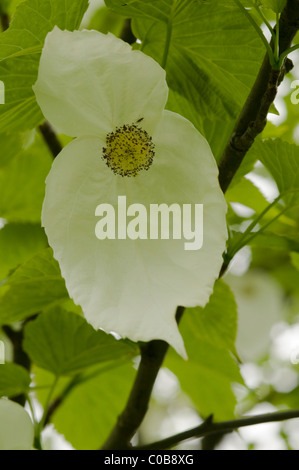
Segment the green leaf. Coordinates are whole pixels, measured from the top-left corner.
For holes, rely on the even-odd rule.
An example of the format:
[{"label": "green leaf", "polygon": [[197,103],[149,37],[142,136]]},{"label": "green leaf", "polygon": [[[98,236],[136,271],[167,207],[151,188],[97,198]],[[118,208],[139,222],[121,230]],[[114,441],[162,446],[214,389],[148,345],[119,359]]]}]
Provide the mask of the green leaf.
[{"label": "green leaf", "polygon": [[20,3],[21,3],[25,0],[3,0],[6,1],[6,11],[9,15],[12,18],[14,14],[16,9]]},{"label": "green leaf", "polygon": [[199,342],[196,357],[190,357],[189,361],[185,364],[178,356],[174,358],[174,353],[170,354],[166,362],[166,366],[177,376],[183,391],[190,397],[196,408],[204,419],[213,414],[215,421],[229,420],[235,418],[234,411],[236,404],[236,399],[232,391],[232,384],[235,382],[242,382],[237,366],[227,351],[218,350],[210,345]]},{"label": "green leaf", "polygon": [[0,325],[17,321],[22,320],[47,308],[64,302],[69,298],[64,281],[60,273],[59,265],[53,257],[51,248],[46,250],[36,255],[28,261],[19,267],[7,281],[7,282],[0,287]]},{"label": "green leaf", "polygon": [[143,17],[151,20],[154,19],[167,23],[169,17],[171,12],[172,2],[164,1],[163,2],[155,0],[130,0],[126,1],[118,0],[105,0],[106,5],[113,11],[127,17]]},{"label": "green leaf", "polygon": [[298,252],[294,252],[290,253],[292,263],[295,268],[299,271],[299,249]]},{"label": "green leaf", "polygon": [[[186,118],[190,120],[202,133],[210,144],[213,154],[217,162],[219,161],[222,155],[234,128],[235,122],[234,118],[222,120],[217,120],[216,118],[210,119],[206,118],[202,119],[199,113],[195,115],[194,111],[193,104],[191,104],[191,108],[190,117],[187,116],[187,106],[183,109],[176,108],[177,104],[171,105],[171,98],[168,103],[170,108],[177,109],[178,114],[184,114]],[[243,163],[245,164],[245,158],[241,164],[241,168]],[[250,169],[244,174],[247,174],[251,169]],[[233,180],[235,182],[236,175]],[[172,92],[171,97],[174,96]]]},{"label": "green leaf", "polygon": [[30,259],[33,255],[47,247],[47,240],[43,230],[38,224],[6,224],[0,231],[0,251],[1,255],[0,272],[0,280],[5,278],[11,270],[16,268],[19,265]]},{"label": "green leaf", "polygon": [[107,6],[120,14],[134,18],[133,27],[136,36],[142,40],[142,50],[161,64],[168,30],[170,41],[166,67],[168,84],[170,88],[168,107],[172,110],[180,113],[193,122],[200,131],[204,131],[204,120],[208,119],[219,121],[219,132],[223,132],[221,122],[226,121],[228,139],[232,123],[244,102],[255,78],[262,59],[263,51],[262,45],[254,30],[244,16],[234,4],[220,1],[205,2],[178,0],[153,1],[149,2],[140,0],[125,2],[121,0],[106,0]]},{"label": "green leaf", "polygon": [[40,55],[46,35],[56,25],[63,29],[73,30],[78,28],[88,4],[88,0],[44,0],[26,0],[19,5],[13,18],[10,28],[0,35],[0,76],[5,85],[6,97],[6,104],[0,107],[0,127],[2,131],[17,129],[21,130],[33,128],[43,120],[42,114],[36,102],[32,87],[36,80],[37,76]]},{"label": "green leaf", "polygon": [[0,133],[0,144],[1,148],[0,161],[0,171],[6,165],[17,155],[21,152],[22,148],[22,143],[20,135],[16,133],[10,133],[12,134],[4,133]]},{"label": "green leaf", "polygon": [[280,114],[276,107],[274,103],[271,103],[269,110],[269,113],[279,116]]},{"label": "green leaf", "polygon": [[270,401],[273,405],[282,409],[286,407],[290,409],[298,409],[299,405],[299,385],[292,390],[286,393],[284,392],[278,392],[273,390],[270,397]]},{"label": "green leaf", "polygon": [[[167,109],[171,110],[183,116],[187,119],[192,122],[195,127],[202,133],[209,143],[216,161],[220,161],[219,160],[231,135],[235,124],[235,118],[227,116],[220,120],[218,119],[218,115],[212,113],[213,117],[206,116],[201,103],[197,105],[190,93],[190,98],[185,97],[184,95],[171,89],[170,88],[167,105]],[[203,90],[202,85],[199,85],[199,90]],[[203,95],[198,97],[201,101]],[[215,109],[217,108],[218,104],[215,104]],[[190,76],[190,85],[192,79]],[[196,111],[200,108],[200,112]]]},{"label": "green leaf", "polygon": [[226,193],[226,198],[228,202],[238,203],[251,208],[258,213],[262,212],[263,209],[269,204],[264,197],[258,188],[249,180],[245,178],[243,178],[234,185],[230,187]]},{"label": "green leaf", "polygon": [[84,318],[74,313],[68,312],[56,307],[42,314],[35,320],[30,322],[25,328],[25,333],[23,347],[33,362],[40,367],[53,372],[56,376],[67,375],[77,373],[83,369],[92,365],[110,361],[117,361],[125,358],[130,359],[138,353],[138,348],[125,341],[117,340],[111,335],[107,334],[101,330],[95,331],[92,326],[88,324]]},{"label": "green leaf", "polygon": [[[57,431],[64,435],[65,439],[72,444],[75,449],[82,450],[98,450],[106,439],[115,424],[117,417],[123,409],[127,400],[136,372],[130,363],[123,364],[122,360],[105,365],[96,369],[94,367],[83,375],[83,379],[91,378],[80,383],[71,389],[52,417],[51,421]],[[47,385],[53,383],[53,375],[42,370],[35,370],[35,378],[39,386]],[[65,378],[59,380],[54,397],[60,396],[62,392],[68,385]],[[41,395],[45,396],[45,392]]]},{"label": "green leaf", "polygon": [[18,365],[12,363],[0,364],[0,396],[10,397],[19,395],[28,392],[31,379],[28,371],[24,368]]},{"label": "green leaf", "polygon": [[280,193],[291,191],[283,197],[287,204],[292,204],[299,200],[299,146],[277,139],[270,140],[257,141],[253,146],[250,152],[255,154],[255,155],[265,166],[269,170],[277,185]]},{"label": "green leaf", "polygon": [[180,329],[183,336],[188,356],[188,362],[183,361],[175,352],[171,351],[166,361],[166,366],[176,374],[184,391],[189,395],[202,417],[206,417],[213,413],[215,420],[231,419],[234,415],[234,410],[236,403],[236,399],[232,391],[232,382],[243,382],[237,365],[229,351],[235,352],[235,342],[237,326],[237,310],[235,300],[228,286],[222,281],[217,281],[212,295],[209,302],[204,309],[197,307],[193,309],[187,309],[181,322]]},{"label": "green leaf", "polygon": [[0,216],[11,222],[36,222],[40,223],[42,204],[45,192],[45,179],[51,167],[52,160],[48,150],[41,139],[39,137],[28,149],[20,153],[15,157],[4,167],[0,169],[0,185],[1,189],[0,196]]},{"label": "green leaf", "polygon": [[279,250],[290,252],[289,251],[299,252],[299,243],[298,236],[293,237],[289,236],[281,235],[266,231],[260,234],[251,241],[250,242],[250,246],[255,246],[274,249]]},{"label": "green leaf", "polygon": [[264,7],[272,10],[276,13],[281,13],[284,8],[286,4],[286,0],[260,0],[262,4]]},{"label": "green leaf", "polygon": [[11,0],[1,0],[0,5],[0,14],[7,14],[9,10],[9,7]]},{"label": "green leaf", "polygon": [[[232,293],[228,285],[221,280],[217,280],[215,284],[213,293],[208,303],[205,308],[198,307],[186,310],[184,314],[184,328],[191,330],[194,328],[194,334],[192,338],[197,344],[197,340],[203,341],[209,343],[216,348],[225,349],[235,352],[235,344],[237,329],[237,306]],[[193,346],[189,340],[189,348]],[[196,350],[196,343],[194,347]]]},{"label": "green leaf", "polygon": [[90,20],[88,24],[88,29],[96,30],[101,32],[105,34],[109,32],[113,34],[118,37],[120,36],[123,29],[124,23],[124,18],[110,10],[105,6],[97,10],[94,14]]}]

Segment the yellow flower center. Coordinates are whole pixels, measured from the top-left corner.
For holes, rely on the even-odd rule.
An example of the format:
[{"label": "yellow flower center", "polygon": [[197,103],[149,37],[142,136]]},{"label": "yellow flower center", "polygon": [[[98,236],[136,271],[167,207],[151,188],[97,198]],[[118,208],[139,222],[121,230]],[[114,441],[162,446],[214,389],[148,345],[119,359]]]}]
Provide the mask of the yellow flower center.
[{"label": "yellow flower center", "polygon": [[152,141],[152,137],[144,130],[135,124],[119,126],[114,132],[107,134],[106,139],[106,147],[103,148],[103,158],[108,166],[115,174],[123,176],[137,176],[139,171],[144,170],[148,170],[153,161],[154,153],[154,145]]}]

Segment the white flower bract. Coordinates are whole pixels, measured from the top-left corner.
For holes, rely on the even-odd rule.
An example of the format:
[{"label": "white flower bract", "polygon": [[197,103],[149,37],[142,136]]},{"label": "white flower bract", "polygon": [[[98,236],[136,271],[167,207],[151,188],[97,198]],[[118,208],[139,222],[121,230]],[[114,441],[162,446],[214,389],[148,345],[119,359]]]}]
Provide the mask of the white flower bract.
[{"label": "white flower bract", "polygon": [[[175,318],[176,306],[203,306],[207,303],[220,269],[227,236],[226,223],[226,203],[218,183],[218,169],[208,143],[189,121],[175,113],[165,110],[168,93],[164,70],[152,59],[139,51],[133,51],[129,45],[109,34],[105,35],[94,31],[69,32],[60,30],[56,27],[46,38],[41,58],[38,79],[34,87],[37,100],[46,118],[61,132],[76,138],[66,146],[55,160],[46,182],[46,192],[42,215],[42,222],[66,283],[69,294],[82,308],[86,318],[94,327],[115,332],[134,341],[165,340],[185,357],[185,349]],[[147,207],[151,204],[204,204],[203,247],[196,251],[185,251],[183,239],[145,239],[99,240],[95,235],[95,209],[102,202],[116,206],[119,195],[126,195],[129,204],[138,203]],[[137,175],[123,176],[109,167],[103,155],[114,158],[122,144],[128,145],[126,136],[120,141],[107,141],[109,134],[112,140],[118,138],[117,129],[126,129],[134,125],[145,140],[148,135],[152,144],[143,149],[142,159],[150,152],[152,160],[147,170],[136,171]],[[136,156],[130,146],[128,154]],[[119,164],[119,153],[113,163]]]},{"label": "white flower bract", "polygon": [[34,436],[34,426],[28,414],[23,407],[16,403],[5,399],[0,399],[0,450],[28,450],[32,449]]}]

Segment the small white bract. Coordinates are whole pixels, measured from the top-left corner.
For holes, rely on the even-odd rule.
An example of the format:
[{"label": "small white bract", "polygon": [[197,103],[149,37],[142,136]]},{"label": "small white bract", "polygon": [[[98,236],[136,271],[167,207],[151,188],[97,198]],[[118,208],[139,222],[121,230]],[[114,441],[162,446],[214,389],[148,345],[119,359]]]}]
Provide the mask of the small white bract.
[{"label": "small white bract", "polygon": [[[86,318],[94,327],[115,332],[134,341],[164,340],[171,344],[181,355],[185,356],[184,345],[175,320],[176,306],[203,306],[207,303],[220,269],[227,236],[226,223],[226,204],[218,183],[218,170],[208,143],[190,122],[177,114],[165,110],[168,92],[164,71],[154,60],[110,34],[106,35],[94,31],[68,32],[55,28],[46,38],[41,58],[38,79],[34,87],[37,100],[46,118],[61,132],[76,138],[56,158],[46,182],[46,194],[43,207],[42,221],[55,257],[58,261],[70,295],[82,308]],[[95,235],[95,208],[103,202],[117,207],[118,196],[126,196],[128,204],[140,203],[147,207],[151,204],[204,204],[204,231],[202,248],[197,251],[185,251],[183,239],[137,239],[99,240]]]},{"label": "small white bract", "polygon": [[0,399],[0,450],[29,450],[33,448],[34,430],[33,424],[28,414],[21,405],[5,399]]}]

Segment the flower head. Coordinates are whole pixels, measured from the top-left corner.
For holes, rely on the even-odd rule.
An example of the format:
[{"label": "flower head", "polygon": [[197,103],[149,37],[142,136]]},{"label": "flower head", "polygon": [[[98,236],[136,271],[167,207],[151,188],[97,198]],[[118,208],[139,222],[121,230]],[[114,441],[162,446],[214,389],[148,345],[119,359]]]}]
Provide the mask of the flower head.
[{"label": "flower head", "polygon": [[[58,261],[70,295],[76,303],[81,305],[86,318],[94,327],[116,332],[135,341],[162,339],[170,343],[180,354],[185,355],[183,342],[175,320],[176,306],[204,306],[208,300],[219,272],[227,235],[225,218],[226,204],[217,179],[217,167],[208,143],[190,122],[177,114],[165,110],[168,93],[164,70],[152,59],[109,34],[105,35],[94,31],[68,32],[55,28],[47,37],[42,54],[38,79],[34,87],[37,100],[46,118],[62,132],[77,138],[66,146],[55,160],[46,182],[46,194],[43,207],[42,221],[55,257]],[[186,239],[191,240],[193,231],[182,218],[182,213],[199,204],[203,205],[203,239],[201,249],[186,248]],[[153,219],[151,209],[162,218]],[[179,223],[183,236],[178,236]]]},{"label": "flower head", "polygon": [[28,414],[23,407],[16,403],[5,399],[0,399],[0,450],[28,450],[32,448],[34,436],[34,429],[33,424]]}]

